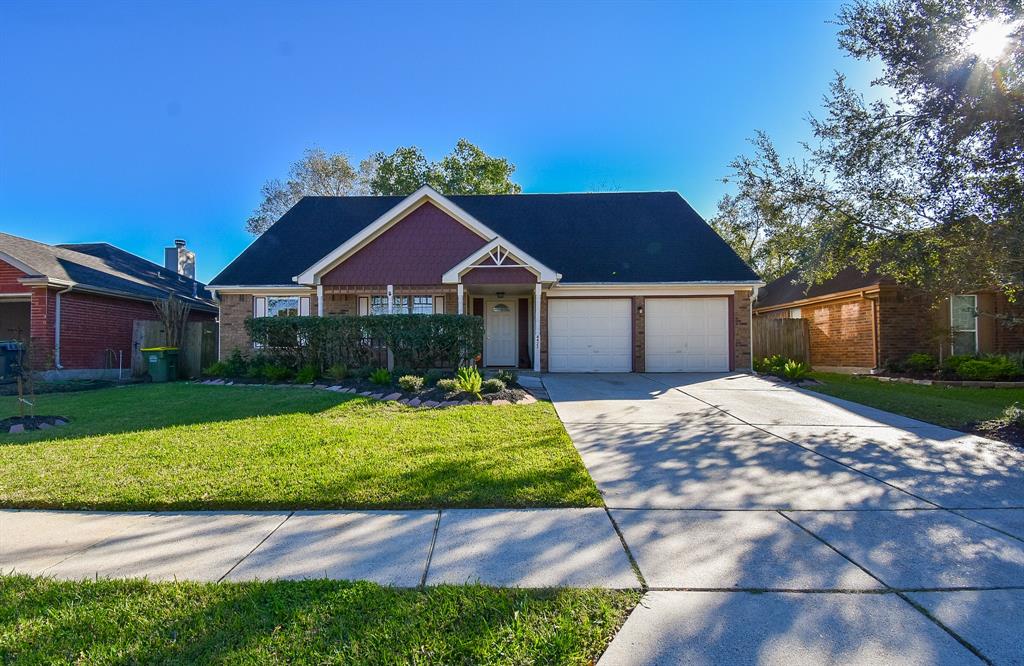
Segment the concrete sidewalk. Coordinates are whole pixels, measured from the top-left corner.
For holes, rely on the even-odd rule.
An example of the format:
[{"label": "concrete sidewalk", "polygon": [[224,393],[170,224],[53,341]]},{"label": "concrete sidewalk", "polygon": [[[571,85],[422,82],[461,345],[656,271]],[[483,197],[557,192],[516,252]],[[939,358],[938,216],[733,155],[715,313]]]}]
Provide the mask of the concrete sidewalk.
[{"label": "concrete sidewalk", "polygon": [[360,579],[401,587],[451,583],[481,583],[495,586],[640,588],[640,584],[606,511],[595,509],[246,512],[182,512],[126,513],[0,510],[0,572],[70,579],[105,578],[137,578],[202,581],[317,578]]}]

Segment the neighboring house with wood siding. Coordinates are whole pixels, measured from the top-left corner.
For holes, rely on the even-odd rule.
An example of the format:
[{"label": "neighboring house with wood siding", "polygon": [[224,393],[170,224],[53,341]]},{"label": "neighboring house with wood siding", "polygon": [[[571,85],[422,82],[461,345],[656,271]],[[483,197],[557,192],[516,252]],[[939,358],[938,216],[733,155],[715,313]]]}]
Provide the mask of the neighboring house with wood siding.
[{"label": "neighboring house with wood siding", "polygon": [[247,318],[286,315],[353,315],[443,313],[481,315],[485,329],[483,365],[494,367],[516,367],[555,372],[723,371],[750,368],[750,302],[760,279],[680,196],[673,192],[573,194],[444,196],[426,186],[407,197],[304,197],[209,284],[220,306],[220,357],[254,348],[244,325]]},{"label": "neighboring house with wood siding", "polygon": [[[51,245],[0,232],[0,339],[18,339],[30,343],[33,367],[49,378],[89,378],[115,376],[120,362],[125,373],[131,370],[133,325],[135,320],[158,320],[153,303],[173,294],[190,303],[192,321],[213,321],[217,309],[204,285],[180,272],[194,269],[194,257],[182,241],[164,252],[166,268],[106,243]],[[181,257],[191,257],[191,263],[182,261]]]},{"label": "neighboring house with wood siding", "polygon": [[755,317],[776,318],[801,318],[807,321],[810,346],[810,362],[815,368],[864,371],[881,368],[889,361],[901,361],[914,352],[930,353],[941,359],[953,354],[1002,353],[1024,350],[1024,325],[1006,326],[1007,317],[1024,317],[1024,308],[1009,302],[1005,295],[995,290],[980,290],[966,294],[955,294],[934,304],[919,292],[871,272],[846,269],[831,279],[809,287],[799,281],[799,271],[794,271],[770,283],[759,291],[754,307]]}]

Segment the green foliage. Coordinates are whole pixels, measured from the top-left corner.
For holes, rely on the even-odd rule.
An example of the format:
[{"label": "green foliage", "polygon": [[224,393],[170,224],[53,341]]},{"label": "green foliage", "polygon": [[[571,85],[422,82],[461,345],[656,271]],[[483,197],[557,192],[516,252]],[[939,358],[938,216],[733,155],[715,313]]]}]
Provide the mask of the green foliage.
[{"label": "green foliage", "polygon": [[391,373],[385,368],[377,368],[371,372],[369,379],[372,383],[383,386],[384,385],[390,385],[392,378]]},{"label": "green foliage", "polygon": [[495,377],[503,382],[506,386],[513,385],[518,383],[518,374],[516,370],[512,369],[501,369],[496,372]]},{"label": "green foliage", "polygon": [[884,369],[891,374],[897,374],[905,372],[906,367],[903,361],[896,358],[887,358],[884,364]]},{"label": "green foliage", "polygon": [[980,381],[1007,381],[1015,379],[1024,373],[1021,367],[1005,356],[991,356],[967,360],[959,364],[956,372],[959,377],[965,380]]},{"label": "green foliage", "polygon": [[754,370],[761,373],[780,376],[786,363],[789,359],[782,355],[776,354],[759,360],[754,359]]},{"label": "green foliage", "polygon": [[226,361],[224,361],[224,376],[231,377],[244,377],[249,367],[249,362],[238,349],[234,349],[231,353]]},{"label": "green foliage", "polygon": [[811,369],[809,365],[800,361],[794,360],[789,360],[782,366],[782,376],[786,379],[792,382],[798,382],[808,377],[810,373]]},{"label": "green foliage", "polygon": [[324,373],[326,377],[337,380],[343,380],[347,378],[350,373],[348,368],[345,364],[339,363],[330,366]]},{"label": "green foliage", "polygon": [[909,371],[920,373],[925,373],[934,372],[938,367],[938,361],[934,355],[925,353],[915,353],[907,357],[904,365]]},{"label": "green foliage", "polygon": [[482,378],[478,369],[471,366],[465,366],[458,368],[456,374],[456,381],[459,391],[468,393],[478,399],[481,397]]},{"label": "green foliage", "polygon": [[443,378],[436,381],[436,387],[447,395],[453,394],[459,391],[459,384],[457,380],[453,378]]},{"label": "green foliage", "polygon": [[443,370],[437,369],[429,369],[424,376],[424,384],[427,386],[435,386],[439,380],[443,378],[446,374]]},{"label": "green foliage", "polygon": [[273,361],[296,370],[310,363],[320,371],[335,365],[344,365],[348,367],[374,367],[382,344],[392,351],[396,366],[420,370],[438,366],[457,367],[461,362],[481,353],[483,340],[483,322],[480,317],[442,314],[414,315],[403,314],[366,317],[354,316],[324,317],[273,317],[251,318],[246,321],[246,327],[254,342],[259,344]]},{"label": "green foliage", "polygon": [[423,389],[424,381],[422,377],[411,375],[404,375],[399,378],[398,383],[399,387],[403,390],[412,393],[417,393]]},{"label": "green foliage", "polygon": [[216,361],[202,371],[203,376],[214,377],[227,377],[227,364],[222,361]]},{"label": "green foliage", "polygon": [[484,394],[498,393],[505,390],[506,386],[505,382],[497,378],[490,378],[492,379],[487,379],[482,382],[480,392]]},{"label": "green foliage", "polygon": [[306,384],[313,383],[318,377],[318,372],[316,367],[311,364],[303,366],[296,375],[296,383]]},{"label": "green foliage", "polygon": [[854,58],[879,64],[880,71],[868,90],[857,89],[838,73],[825,95],[824,112],[808,119],[813,137],[793,160],[781,154],[763,132],[754,137],[752,151],[733,160],[728,181],[736,185],[736,194],[724,200],[717,219],[738,220],[741,242],[733,244],[743,255],[743,243],[781,244],[781,253],[799,262],[801,283],[818,284],[849,267],[875,272],[926,291],[936,300],[951,293],[969,293],[981,286],[999,286],[1011,298],[1024,292],[1024,138],[1024,23],[1017,22],[1006,49],[997,59],[982,59],[965,47],[973,30],[990,18],[1010,21],[1020,17],[1020,0],[964,0],[956,3],[927,0],[861,0],[844,4],[837,19],[840,47]]},{"label": "green foliage", "polygon": [[512,194],[521,192],[521,187],[510,180],[516,167],[506,159],[489,156],[477,146],[465,139],[460,139],[451,153],[437,162],[429,162],[420,148],[414,146],[400,147],[390,154],[379,152],[372,157],[376,169],[369,183],[371,193],[377,195],[407,195],[426,184],[445,195],[480,194]]},{"label": "green foliage", "polygon": [[998,420],[1001,424],[1024,429],[1024,406],[1019,402],[1015,402],[1006,407]]},{"label": "green foliage", "polygon": [[262,366],[261,371],[262,376],[267,380],[273,382],[284,381],[291,378],[294,374],[291,369],[282,365],[274,363],[268,363]]},{"label": "green foliage", "polygon": [[944,376],[955,376],[959,374],[959,369],[962,364],[966,362],[978,358],[974,355],[953,355],[943,360],[941,366],[941,370]]}]

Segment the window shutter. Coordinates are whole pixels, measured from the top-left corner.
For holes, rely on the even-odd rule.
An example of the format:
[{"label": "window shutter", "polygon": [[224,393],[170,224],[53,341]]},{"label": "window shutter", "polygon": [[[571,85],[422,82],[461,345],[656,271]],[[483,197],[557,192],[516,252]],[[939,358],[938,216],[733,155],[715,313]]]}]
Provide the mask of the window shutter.
[{"label": "window shutter", "polygon": [[433,299],[433,312],[436,314],[444,314],[445,310],[445,296],[435,296]]},{"label": "window shutter", "polygon": [[358,302],[358,316],[367,316],[369,311],[369,297],[365,296],[361,296],[357,298]]},{"label": "window shutter", "polygon": [[310,297],[300,297],[299,302],[299,316],[309,316],[310,312]]},{"label": "window shutter", "polygon": [[253,316],[256,318],[266,317],[266,297],[255,297],[254,300],[254,312]]}]

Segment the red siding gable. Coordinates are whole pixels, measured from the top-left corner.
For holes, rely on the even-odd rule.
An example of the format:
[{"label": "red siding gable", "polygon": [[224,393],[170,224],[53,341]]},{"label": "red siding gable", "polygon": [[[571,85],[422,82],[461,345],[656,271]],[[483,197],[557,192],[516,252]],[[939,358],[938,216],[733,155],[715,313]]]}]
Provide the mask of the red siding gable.
[{"label": "red siding gable", "polygon": [[443,274],[475,251],[485,245],[487,241],[429,202],[422,205],[322,277],[321,284],[360,286],[392,284],[397,285],[415,285],[440,284]]},{"label": "red siding gable", "polygon": [[24,272],[5,262],[0,261],[0,293],[31,293],[31,288],[19,283],[17,279],[27,276]]}]

